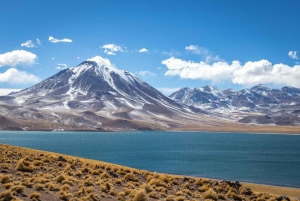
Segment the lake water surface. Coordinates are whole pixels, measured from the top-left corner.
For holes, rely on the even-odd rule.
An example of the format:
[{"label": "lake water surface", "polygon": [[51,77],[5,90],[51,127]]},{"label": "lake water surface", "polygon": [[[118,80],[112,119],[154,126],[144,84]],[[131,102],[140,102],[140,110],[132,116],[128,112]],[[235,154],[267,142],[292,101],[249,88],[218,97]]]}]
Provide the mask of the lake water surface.
[{"label": "lake water surface", "polygon": [[109,162],[152,171],[202,177],[231,180],[236,180],[248,182],[293,187],[300,187],[300,135],[260,134],[224,133],[194,132],[128,132],[106,133],[78,132],[26,132],[0,131],[0,143],[13,145],[61,153]]}]

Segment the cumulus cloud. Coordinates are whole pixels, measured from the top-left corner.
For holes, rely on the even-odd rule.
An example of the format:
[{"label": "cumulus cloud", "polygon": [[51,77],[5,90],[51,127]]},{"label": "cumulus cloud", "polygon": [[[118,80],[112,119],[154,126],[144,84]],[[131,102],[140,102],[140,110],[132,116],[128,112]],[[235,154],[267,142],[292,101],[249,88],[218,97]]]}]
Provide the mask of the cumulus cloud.
[{"label": "cumulus cloud", "polygon": [[191,46],[187,46],[186,45],[185,50],[194,54],[195,54],[199,55],[203,57],[206,63],[208,63],[218,61],[222,61],[222,60],[219,55],[215,55],[215,54],[204,47],[200,47],[197,45],[189,45]]},{"label": "cumulus cloud", "polygon": [[101,57],[102,56],[96,56],[94,57],[86,60],[89,61],[94,61],[100,66],[102,66],[113,67],[113,66],[110,61],[109,59]]},{"label": "cumulus cloud", "polygon": [[1,88],[0,91],[0,96],[8,95],[9,93],[14,92],[20,91],[22,89],[7,89]]},{"label": "cumulus cloud", "polygon": [[138,52],[142,53],[147,52],[149,51],[145,48],[143,48],[138,51]]},{"label": "cumulus cloud", "polygon": [[289,51],[288,56],[293,59],[299,59],[297,56],[297,51]]},{"label": "cumulus cloud", "polygon": [[14,66],[12,67],[19,65],[28,65],[28,66],[32,65],[36,62],[37,58],[38,57],[34,54],[30,52],[23,50],[16,50],[2,54],[0,54],[0,67],[3,66]]},{"label": "cumulus cloud", "polygon": [[74,42],[70,39],[65,38],[61,39],[57,39],[51,36],[49,36],[49,42],[54,43],[64,42],[67,43],[71,43]]},{"label": "cumulus cloud", "polygon": [[5,72],[4,73],[0,73],[0,82],[3,82],[13,84],[21,84],[36,83],[40,81],[40,79],[34,75],[32,74],[28,74],[28,73],[24,71],[20,71],[14,68],[10,68]]},{"label": "cumulus cloud", "polygon": [[157,75],[155,73],[148,71],[139,71],[137,74],[144,77],[149,77],[147,76],[151,77],[155,77]]},{"label": "cumulus cloud", "polygon": [[21,47],[25,47],[30,48],[36,47],[34,43],[32,42],[34,41],[29,40],[25,41],[27,42],[21,43]]},{"label": "cumulus cloud", "polygon": [[106,44],[100,47],[100,48],[104,49],[104,53],[108,54],[109,55],[116,55],[115,51],[116,52],[125,52],[126,47],[124,47],[114,44]]},{"label": "cumulus cloud", "polygon": [[216,62],[211,64],[206,63],[202,61],[198,62],[188,61],[183,60],[172,57],[162,62],[168,69],[165,75],[168,76],[178,76],[184,79],[196,79],[209,80],[216,83],[217,82],[229,81],[235,84],[238,84],[250,86],[262,83],[268,84],[287,85],[296,87],[300,87],[300,65],[290,66],[283,64],[273,64],[267,60],[253,61],[255,62],[249,61],[243,65],[238,61],[234,61],[230,64],[224,61],[220,62]]},{"label": "cumulus cloud", "polygon": [[27,40],[26,42],[22,43],[21,42],[21,47],[33,48],[38,46],[42,46],[42,45],[41,41],[37,38],[36,40],[36,44],[31,40]]}]

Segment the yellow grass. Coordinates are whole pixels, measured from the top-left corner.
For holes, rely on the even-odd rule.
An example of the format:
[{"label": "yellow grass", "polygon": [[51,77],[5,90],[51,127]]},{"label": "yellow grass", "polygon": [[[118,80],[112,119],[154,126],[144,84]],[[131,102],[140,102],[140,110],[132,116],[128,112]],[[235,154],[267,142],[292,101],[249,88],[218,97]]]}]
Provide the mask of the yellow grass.
[{"label": "yellow grass", "polygon": [[33,200],[100,200],[104,201],[113,200],[152,200],[180,201],[187,200],[195,201],[198,200],[246,200],[269,201],[275,201],[277,195],[286,195],[293,201],[300,195],[300,189],[295,189],[265,186],[261,185],[243,184],[239,189],[231,188],[228,184],[220,182],[217,184],[212,185],[212,180],[204,178],[184,178],[180,176],[156,173],[131,168],[108,163],[71,156],[5,145],[0,144],[0,170],[4,173],[0,173],[0,201],[5,200],[22,200],[21,193]]}]

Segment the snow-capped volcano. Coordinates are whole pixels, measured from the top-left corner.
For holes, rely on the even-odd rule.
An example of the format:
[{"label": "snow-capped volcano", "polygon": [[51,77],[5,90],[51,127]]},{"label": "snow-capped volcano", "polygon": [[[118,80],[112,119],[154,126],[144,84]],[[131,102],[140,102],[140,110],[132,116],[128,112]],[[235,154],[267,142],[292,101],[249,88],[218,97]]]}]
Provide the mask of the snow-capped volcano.
[{"label": "snow-capped volcano", "polygon": [[[31,87],[0,99],[0,104],[9,104],[18,107],[18,110],[8,112],[20,118],[31,119],[44,119],[66,124],[81,124],[96,127],[103,127],[104,124],[114,124],[110,121],[120,120],[145,122],[159,125],[167,128],[170,122],[178,120],[182,121],[183,115],[187,119],[192,115],[203,111],[194,109],[177,103],[165,96],[157,90],[141,80],[132,73],[118,69],[112,65],[108,59],[97,56],[81,63],[76,67],[63,70],[51,77]],[[135,127],[133,126],[126,123],[127,127]],[[66,115],[72,117],[65,118]]]},{"label": "snow-capped volcano", "polygon": [[124,107],[141,109],[145,104],[154,105],[165,105],[169,107],[179,109],[181,106],[163,95],[157,90],[141,80],[133,74],[127,71],[116,69],[109,60],[98,56],[81,63],[81,64],[76,67],[64,70],[34,86],[14,94],[15,101],[27,105],[31,104],[35,100],[39,100],[38,104],[42,107],[50,108],[61,107],[66,109],[70,108],[75,109],[117,108],[119,109]]}]

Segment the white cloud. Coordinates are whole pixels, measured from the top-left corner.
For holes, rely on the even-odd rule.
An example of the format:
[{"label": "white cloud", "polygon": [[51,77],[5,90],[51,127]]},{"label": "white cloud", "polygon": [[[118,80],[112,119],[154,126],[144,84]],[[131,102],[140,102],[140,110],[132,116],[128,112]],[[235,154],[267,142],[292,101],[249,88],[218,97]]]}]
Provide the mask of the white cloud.
[{"label": "white cloud", "polygon": [[106,50],[103,52],[106,53],[109,55],[116,55],[116,53]]},{"label": "white cloud", "polygon": [[67,64],[61,63],[63,64],[58,64],[58,65],[63,67],[67,67]]},{"label": "white cloud", "polygon": [[53,57],[52,60],[55,60],[55,57]]},{"label": "white cloud", "polygon": [[0,90],[0,96],[8,95],[9,93],[14,92],[20,91],[22,89],[7,89],[3,88],[1,89]]},{"label": "white cloud", "polygon": [[67,67],[67,64],[62,63],[64,64],[56,64],[59,66],[55,67],[55,68],[59,70],[63,70],[69,67]]},{"label": "white cloud", "polygon": [[181,89],[182,88],[157,88],[157,90],[158,90],[164,94],[164,95],[168,96],[177,91]]},{"label": "white cloud", "polygon": [[114,44],[106,44],[100,47],[100,48],[104,49],[104,53],[108,54],[109,55],[116,55],[115,51],[116,52],[125,52],[126,47],[124,47]]},{"label": "white cloud", "polygon": [[14,66],[12,67],[19,65],[28,65],[28,66],[32,65],[36,62],[37,58],[38,57],[34,54],[30,52],[23,50],[16,50],[2,54],[0,54],[0,67],[3,66]]},{"label": "white cloud", "polygon": [[55,67],[55,68],[59,70],[63,70],[67,68],[68,67],[64,67],[59,66]]},{"label": "white cloud", "polygon": [[102,58],[101,56],[96,56],[94,57],[86,60],[89,61],[95,61],[99,66],[103,66],[103,65],[107,67],[113,67],[113,66],[110,61],[110,60],[106,58]]},{"label": "white cloud", "polygon": [[196,79],[209,80],[216,83],[217,82],[231,81],[232,83],[250,86],[262,83],[269,84],[283,85],[287,85],[296,87],[300,87],[300,65],[296,65],[292,67],[282,64],[278,64],[272,65],[269,61],[265,60],[255,61],[254,62],[250,61],[243,65],[238,61],[233,61],[230,65],[226,62],[217,62],[210,64],[200,61],[199,63],[191,61],[187,61],[179,59],[173,57],[161,62],[169,69],[164,75],[171,76],[178,76],[184,79]]},{"label": "white cloud", "polygon": [[30,48],[36,47],[35,44],[30,40],[25,41],[27,42],[21,43],[21,47],[25,47]]},{"label": "white cloud", "polygon": [[197,45],[189,45],[191,46],[186,46],[185,49],[186,50],[194,54],[196,54],[202,56],[205,60],[206,64],[207,63],[218,61],[222,61],[222,59],[217,55],[215,55],[215,54],[204,47],[200,47]]},{"label": "white cloud", "polygon": [[7,95],[12,92],[17,92],[23,90],[21,89],[13,89],[1,88],[0,91],[0,96],[4,96]]},{"label": "white cloud", "polygon": [[78,59],[80,59],[79,55],[77,58]]},{"label": "white cloud", "polygon": [[0,82],[4,82],[12,84],[19,84],[36,83],[40,81],[40,79],[39,78],[32,74],[28,74],[28,73],[24,71],[20,71],[14,68],[10,68],[5,72],[4,73],[0,73]]},{"label": "white cloud", "polygon": [[155,77],[157,75],[155,73],[148,71],[139,71],[137,74],[141,75],[139,76],[147,77],[147,76],[151,77]]},{"label": "white cloud", "polygon": [[56,43],[63,42],[67,43],[71,43],[74,42],[70,39],[65,38],[61,39],[57,39],[51,36],[49,36],[49,42]]},{"label": "white cloud", "polygon": [[37,37],[36,42],[38,45],[38,46],[42,46],[42,41],[41,43],[40,38],[39,40]]},{"label": "white cloud", "polygon": [[297,56],[297,51],[290,51],[288,54],[289,57],[293,59],[299,59]]},{"label": "white cloud", "polygon": [[147,52],[149,51],[145,48],[143,48],[138,51],[138,52],[142,53]]}]

